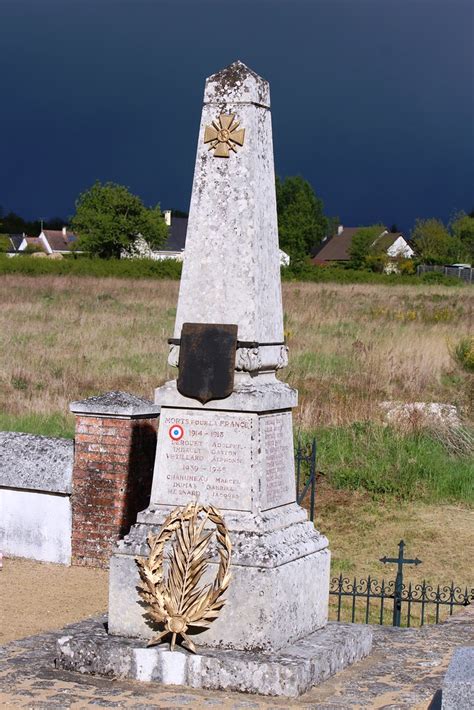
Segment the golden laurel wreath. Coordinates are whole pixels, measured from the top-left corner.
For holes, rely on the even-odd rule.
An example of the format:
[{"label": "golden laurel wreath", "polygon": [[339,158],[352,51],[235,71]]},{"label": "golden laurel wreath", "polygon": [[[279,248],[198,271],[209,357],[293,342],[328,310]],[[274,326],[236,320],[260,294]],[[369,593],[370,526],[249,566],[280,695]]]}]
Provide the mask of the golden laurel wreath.
[{"label": "golden laurel wreath", "polygon": [[[178,507],[170,513],[158,535],[148,535],[147,541],[150,548],[149,558],[137,558],[140,576],[139,593],[148,606],[148,615],[153,621],[164,625],[164,630],[149,642],[148,646],[159,644],[164,636],[172,634],[170,650],[174,650],[177,634],[183,638],[183,646],[196,653],[196,647],[186,633],[189,627],[207,628],[218,615],[226,601],[221,597],[229,586],[230,578],[231,541],[223,518],[215,507],[194,502],[184,507]],[[215,531],[219,557],[219,568],[213,583],[199,586],[200,581],[207,568],[209,559],[208,547]],[[166,578],[163,568],[165,546],[175,534],[175,540],[172,546]],[[208,520],[215,524],[215,530],[203,531]]]}]

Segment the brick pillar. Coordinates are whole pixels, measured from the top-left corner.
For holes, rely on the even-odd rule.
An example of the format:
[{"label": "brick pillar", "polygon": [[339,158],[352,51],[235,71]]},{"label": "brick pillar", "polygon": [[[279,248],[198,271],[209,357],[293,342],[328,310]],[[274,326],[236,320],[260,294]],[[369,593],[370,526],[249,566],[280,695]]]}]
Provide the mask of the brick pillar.
[{"label": "brick pillar", "polygon": [[76,416],[72,499],[72,564],[107,568],[114,542],[124,536],[135,521],[137,513],[147,507],[150,496],[156,447],[156,435],[159,407],[149,401],[121,392],[110,392],[103,395],[72,403],[69,408]]}]

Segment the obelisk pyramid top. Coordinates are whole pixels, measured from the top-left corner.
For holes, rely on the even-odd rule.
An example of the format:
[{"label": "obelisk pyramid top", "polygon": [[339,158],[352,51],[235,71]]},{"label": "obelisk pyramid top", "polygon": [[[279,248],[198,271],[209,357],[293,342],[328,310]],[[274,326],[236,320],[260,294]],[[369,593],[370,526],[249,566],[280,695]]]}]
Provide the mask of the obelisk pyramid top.
[{"label": "obelisk pyramid top", "polygon": [[236,62],[207,79],[200,125],[182,274],[173,339],[180,340],[184,323],[238,325],[237,339],[241,342],[258,343],[252,355],[256,363],[235,366],[240,370],[270,372],[281,366],[287,352],[282,354],[284,335],[280,277],[280,266],[271,121],[268,83],[241,62]]},{"label": "obelisk pyramid top", "polygon": [[270,98],[269,83],[239,60],[237,60],[227,67],[207,78],[204,96],[204,104],[238,104],[242,103],[259,105],[268,108],[270,107]]}]

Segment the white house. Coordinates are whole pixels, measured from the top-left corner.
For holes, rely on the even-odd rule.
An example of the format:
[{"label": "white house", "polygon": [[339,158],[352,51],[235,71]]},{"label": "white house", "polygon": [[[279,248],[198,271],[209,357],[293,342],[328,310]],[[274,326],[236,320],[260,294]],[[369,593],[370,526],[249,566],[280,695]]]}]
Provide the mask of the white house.
[{"label": "white house", "polygon": [[64,226],[61,230],[51,230],[43,229],[38,237],[27,237],[25,234],[21,243],[18,248],[19,251],[23,251],[29,246],[36,246],[48,255],[64,255],[70,253],[73,245],[78,238]]},{"label": "white house", "polygon": [[[359,227],[346,227],[339,225],[337,233],[323,241],[312,260],[316,264],[322,264],[330,262],[348,262],[350,259],[350,251],[353,237],[359,229]],[[401,232],[392,233],[387,230],[383,230],[374,241],[372,246],[377,248],[381,253],[386,253],[388,257],[395,259],[400,257],[410,259],[416,254]]]}]

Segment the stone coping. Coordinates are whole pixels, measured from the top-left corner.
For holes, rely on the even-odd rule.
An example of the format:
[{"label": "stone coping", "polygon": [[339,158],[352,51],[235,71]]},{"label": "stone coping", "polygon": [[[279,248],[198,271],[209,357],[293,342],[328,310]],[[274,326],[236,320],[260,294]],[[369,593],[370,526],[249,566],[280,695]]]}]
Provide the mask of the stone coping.
[{"label": "stone coping", "polygon": [[161,406],[175,408],[260,413],[287,410],[297,406],[298,400],[298,392],[287,384],[275,379],[268,381],[249,378],[243,381],[236,380],[234,390],[230,396],[224,399],[215,400],[202,404],[197,400],[185,397],[178,392],[176,380],[169,381],[155,390],[155,402]]},{"label": "stone coping", "polygon": [[72,490],[72,478],[74,451],[74,444],[72,440],[33,435],[24,433],[10,432],[0,432],[0,486],[9,488],[33,490],[61,494],[70,494]]},{"label": "stone coping", "polygon": [[155,418],[159,416],[160,411],[160,407],[154,404],[149,400],[121,391],[112,391],[97,396],[93,396],[83,400],[70,403],[70,411],[75,414],[79,414],[92,416],[97,415],[106,415],[112,418]]}]

